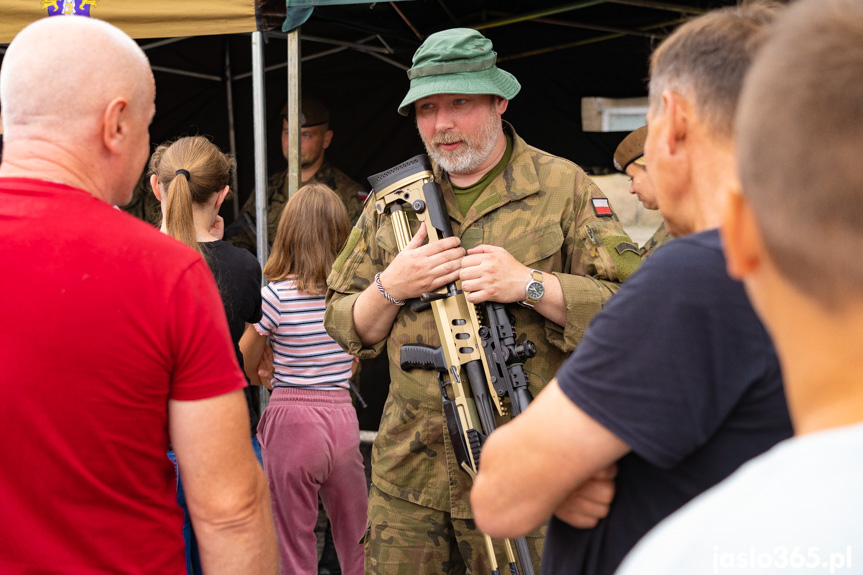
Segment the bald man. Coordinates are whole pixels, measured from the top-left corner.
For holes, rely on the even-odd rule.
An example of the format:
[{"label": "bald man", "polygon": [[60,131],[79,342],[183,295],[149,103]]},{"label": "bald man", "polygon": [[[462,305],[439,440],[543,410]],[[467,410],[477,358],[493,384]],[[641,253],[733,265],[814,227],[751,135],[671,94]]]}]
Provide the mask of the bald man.
[{"label": "bald man", "polygon": [[198,254],[112,206],[127,203],[149,153],[148,126],[154,114],[155,84],[145,55],[129,37],[106,23],[79,17],[44,18],[24,29],[8,47],[0,74],[5,146],[0,177],[0,289],[6,303],[0,318],[0,415],[5,431],[0,447],[0,572],[185,573],[182,513],[176,504],[174,469],[165,454],[170,444],[177,453],[206,573],[276,573],[277,557],[266,482],[248,440],[248,418],[243,395],[244,379],[236,363],[217,289],[207,266]]}]

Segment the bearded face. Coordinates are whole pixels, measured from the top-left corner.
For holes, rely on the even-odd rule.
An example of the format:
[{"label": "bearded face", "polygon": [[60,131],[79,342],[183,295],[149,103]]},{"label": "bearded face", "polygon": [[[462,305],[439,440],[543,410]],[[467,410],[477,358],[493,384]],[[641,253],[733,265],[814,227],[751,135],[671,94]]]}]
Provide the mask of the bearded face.
[{"label": "bearded face", "polygon": [[436,123],[431,125],[425,121],[419,110],[417,117],[417,126],[428,155],[446,172],[457,175],[473,173],[488,159],[502,135],[501,116],[488,98],[476,102],[468,114],[461,116],[453,114],[454,120],[445,124]]}]

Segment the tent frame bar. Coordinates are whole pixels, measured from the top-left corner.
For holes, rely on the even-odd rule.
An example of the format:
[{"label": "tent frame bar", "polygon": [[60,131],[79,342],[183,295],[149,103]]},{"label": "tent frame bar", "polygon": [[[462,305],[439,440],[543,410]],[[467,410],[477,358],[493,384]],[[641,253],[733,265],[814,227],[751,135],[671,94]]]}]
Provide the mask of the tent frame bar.
[{"label": "tent frame bar", "polygon": [[195,78],[219,82],[223,82],[224,78],[220,76],[200,73],[176,69],[167,67],[150,65],[151,69],[154,71],[178,75]]},{"label": "tent frame bar", "polygon": [[[330,41],[322,42],[326,39],[318,39],[323,43],[333,44],[339,47],[301,57],[299,61],[304,62],[338,53],[350,49],[370,55],[382,60],[400,69],[407,70],[408,68],[398,62],[383,55],[395,53],[391,47],[378,35],[373,35],[361,39],[356,42],[350,42]],[[264,67],[264,72],[270,72],[276,70],[284,70],[288,65],[288,60]],[[376,38],[387,47],[381,48],[366,45],[365,42],[368,42]],[[241,80],[252,76],[252,71],[234,76],[235,81]],[[270,34],[271,37],[288,38],[288,34]],[[307,36],[302,36],[302,40],[311,39]]]},{"label": "tent frame bar", "polygon": [[[624,37],[626,34],[618,33],[585,39],[577,41],[537,49],[506,56],[498,58],[498,62],[513,60],[566,49],[597,43]],[[667,21],[641,28],[642,31],[679,24],[688,20],[688,18],[679,18],[673,20]]]},{"label": "tent frame bar", "polygon": [[[231,61],[230,54],[230,43],[226,41],[224,44],[225,52],[225,80],[226,91],[229,144],[232,157],[236,158],[237,154],[236,137],[234,114],[233,89]],[[232,172],[232,205],[234,220],[238,219],[239,213],[239,188],[237,171],[235,168]]]},{"label": "tent frame bar", "polygon": [[183,41],[188,39],[191,37],[177,37],[160,40],[139,46],[145,51],[155,48]]},{"label": "tent frame bar", "polygon": [[[317,36],[303,35],[301,40],[333,45],[348,48],[352,48],[363,51],[373,51],[383,53],[393,53],[392,49],[388,47],[369,46],[365,43],[379,36],[373,35],[356,42],[350,42]],[[290,33],[270,32],[270,37],[280,38],[284,39],[288,38]]]},{"label": "tent frame bar", "polygon": [[[590,30],[604,32],[617,33],[634,36],[646,37],[652,39],[660,39],[665,37],[665,35],[637,30],[605,26],[573,21],[548,18],[534,18],[532,22],[552,25],[556,26]],[[488,13],[501,18],[510,17],[511,15],[504,12],[491,11]]]},{"label": "tent frame bar", "polygon": [[550,8],[492,21],[470,26],[476,30],[480,30],[504,26],[562,13],[585,8],[600,4],[606,3],[607,0],[582,0],[582,1],[574,3]]},{"label": "tent frame bar", "polygon": [[706,14],[709,10],[700,8],[653,1],[654,0],[606,0],[611,3],[639,7],[647,8],[692,15],[701,15]]}]

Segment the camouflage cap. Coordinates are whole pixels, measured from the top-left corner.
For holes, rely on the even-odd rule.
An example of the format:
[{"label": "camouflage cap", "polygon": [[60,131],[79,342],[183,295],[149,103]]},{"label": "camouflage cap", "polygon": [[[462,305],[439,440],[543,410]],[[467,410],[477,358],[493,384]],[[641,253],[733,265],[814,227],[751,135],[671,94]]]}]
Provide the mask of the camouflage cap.
[{"label": "camouflage cap", "polygon": [[618,146],[613,157],[615,168],[623,173],[629,165],[642,157],[644,153],[644,145],[647,135],[647,126],[642,126],[625,137]]},{"label": "camouflage cap", "polygon": [[461,28],[455,28],[431,34],[413,55],[413,66],[408,72],[411,87],[398,108],[399,115],[407,116],[412,103],[428,96],[439,94],[491,94],[510,100],[520,91],[520,84],[512,75],[496,67],[496,54],[492,49],[492,42],[476,30]]},{"label": "camouflage cap", "polygon": [[[301,127],[306,128],[325,124],[329,122],[330,118],[330,114],[328,109],[325,104],[316,98],[309,96],[303,96],[301,104]],[[281,116],[283,119],[287,119],[287,103],[282,107]]]}]

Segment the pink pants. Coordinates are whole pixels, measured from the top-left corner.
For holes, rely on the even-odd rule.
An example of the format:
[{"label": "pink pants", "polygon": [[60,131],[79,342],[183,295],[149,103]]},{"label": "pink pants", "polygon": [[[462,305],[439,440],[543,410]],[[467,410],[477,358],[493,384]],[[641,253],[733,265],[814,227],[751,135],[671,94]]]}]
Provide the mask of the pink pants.
[{"label": "pink pants", "polygon": [[335,546],[343,575],[363,575],[363,547],[360,543],[366,527],[368,491],[359,444],[359,429],[357,417],[348,390],[328,391],[276,388],[258,426],[258,438],[262,448],[265,471],[269,482],[274,519],[278,538],[282,573],[297,575],[317,575],[317,548],[314,530],[318,514],[318,493],[330,519]]}]

